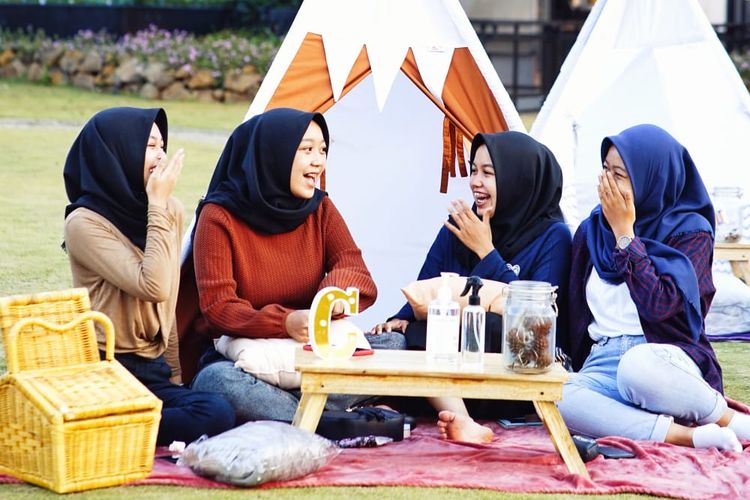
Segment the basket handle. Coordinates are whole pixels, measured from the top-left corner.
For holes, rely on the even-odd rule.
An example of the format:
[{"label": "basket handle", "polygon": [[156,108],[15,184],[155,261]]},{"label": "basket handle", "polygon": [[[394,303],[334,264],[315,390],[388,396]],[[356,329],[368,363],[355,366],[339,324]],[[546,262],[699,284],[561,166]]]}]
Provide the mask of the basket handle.
[{"label": "basket handle", "polygon": [[96,321],[102,324],[105,335],[105,359],[111,362],[114,358],[114,327],[109,317],[102,313],[97,311],[87,311],[79,315],[71,321],[65,324],[53,323],[37,318],[27,318],[17,321],[10,330],[7,337],[8,345],[6,346],[7,354],[7,367],[8,373],[15,373],[19,371],[19,365],[16,338],[22,329],[32,325],[37,325],[49,331],[60,333],[71,330],[86,321]]}]

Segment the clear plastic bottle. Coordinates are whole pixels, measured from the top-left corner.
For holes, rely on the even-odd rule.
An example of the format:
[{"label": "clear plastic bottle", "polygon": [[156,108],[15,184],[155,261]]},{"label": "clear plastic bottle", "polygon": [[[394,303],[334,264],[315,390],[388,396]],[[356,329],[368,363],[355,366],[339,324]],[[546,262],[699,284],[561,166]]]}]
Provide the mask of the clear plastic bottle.
[{"label": "clear plastic bottle", "polygon": [[465,289],[461,295],[465,295],[471,291],[469,298],[469,305],[463,309],[461,327],[461,347],[462,369],[469,371],[481,371],[483,368],[483,359],[485,343],[485,310],[480,304],[479,289],[484,285],[478,276],[471,276],[467,281]]},{"label": "clear plastic bottle", "polygon": [[460,316],[460,308],[458,303],[452,299],[451,289],[446,278],[457,275],[454,273],[441,273],[443,283],[438,292],[438,297],[429,303],[426,332],[426,356],[428,362],[433,363],[458,365]]},{"label": "clear plastic bottle", "polygon": [[518,280],[510,283],[508,296],[503,317],[503,358],[508,369],[523,373],[537,373],[549,370],[555,360],[556,322],[557,312],[555,302],[557,289],[546,282]]}]

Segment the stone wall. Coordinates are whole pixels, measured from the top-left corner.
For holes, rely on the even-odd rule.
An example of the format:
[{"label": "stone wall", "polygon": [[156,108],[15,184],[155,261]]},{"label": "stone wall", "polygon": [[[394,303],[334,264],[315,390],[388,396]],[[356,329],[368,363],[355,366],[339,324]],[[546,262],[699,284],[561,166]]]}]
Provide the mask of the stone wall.
[{"label": "stone wall", "polygon": [[203,69],[191,71],[185,66],[176,70],[160,62],[144,63],[132,58],[127,58],[117,63],[93,50],[86,53],[57,46],[41,49],[32,55],[21,56],[8,47],[0,53],[0,78],[24,78],[30,81],[58,85],[69,84],[83,89],[117,93],[122,92],[139,95],[149,99],[217,101],[224,102],[246,102],[253,99],[263,78],[254,66],[250,65],[221,73]]}]

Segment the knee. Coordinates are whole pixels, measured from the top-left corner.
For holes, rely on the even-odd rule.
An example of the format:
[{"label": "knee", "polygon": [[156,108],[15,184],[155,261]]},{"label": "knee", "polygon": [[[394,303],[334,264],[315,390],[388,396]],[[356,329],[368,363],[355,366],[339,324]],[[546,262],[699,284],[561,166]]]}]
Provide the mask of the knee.
[{"label": "knee", "polygon": [[236,416],[233,407],[221,395],[204,392],[195,394],[199,397],[193,401],[194,411],[204,423],[203,427],[205,433],[211,436],[221,433],[234,427],[236,422]]},{"label": "knee", "polygon": [[640,392],[640,389],[653,385],[661,376],[656,368],[658,365],[655,355],[649,344],[640,344],[627,351],[622,357],[619,363],[617,371],[617,380],[618,390],[621,396],[629,401],[634,402],[634,393]]},{"label": "knee", "polygon": [[202,369],[195,377],[191,385],[192,389],[205,392],[226,394],[232,392],[235,385],[239,384],[243,387],[254,384],[257,380],[254,376],[235,367],[233,362],[229,361],[223,361],[210,364]]},{"label": "knee", "polygon": [[385,332],[375,336],[371,336],[368,340],[370,341],[372,347],[376,349],[397,350],[406,350],[406,339],[404,335],[398,332]]}]

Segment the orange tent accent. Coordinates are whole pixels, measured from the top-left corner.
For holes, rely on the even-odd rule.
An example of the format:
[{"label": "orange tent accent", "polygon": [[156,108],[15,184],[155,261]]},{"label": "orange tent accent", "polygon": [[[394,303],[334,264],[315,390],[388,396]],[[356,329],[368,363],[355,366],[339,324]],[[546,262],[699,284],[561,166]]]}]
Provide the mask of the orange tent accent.
[{"label": "orange tent accent", "polygon": [[[455,165],[458,157],[460,176],[467,177],[467,170],[465,165],[463,142],[464,137],[470,139],[480,132],[495,132],[509,130],[508,125],[502,112],[468,49],[464,47],[455,49],[443,89],[442,102],[434,97],[422,79],[413,53],[410,48],[400,70],[445,114],[445,125],[443,131],[443,158],[440,190],[443,194],[447,191],[448,177],[456,177]],[[290,107],[307,111],[324,113],[335,104],[328,71],[322,37],[308,32],[266,108]],[[366,46],[362,48],[351,70],[342,93],[342,98],[361,82],[371,71]],[[321,187],[325,190],[325,178]]]}]

